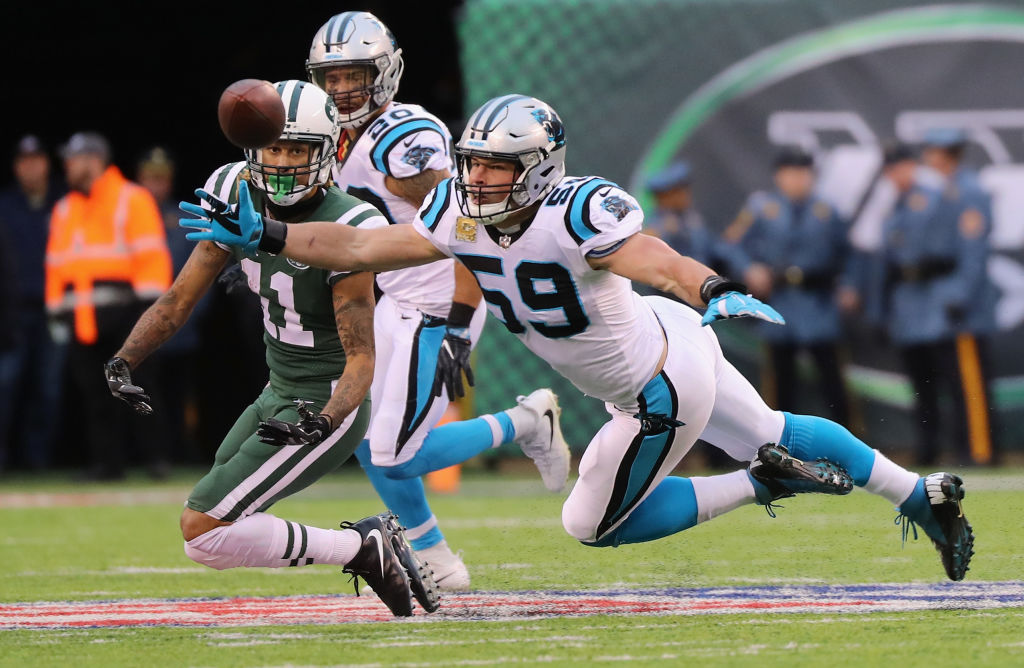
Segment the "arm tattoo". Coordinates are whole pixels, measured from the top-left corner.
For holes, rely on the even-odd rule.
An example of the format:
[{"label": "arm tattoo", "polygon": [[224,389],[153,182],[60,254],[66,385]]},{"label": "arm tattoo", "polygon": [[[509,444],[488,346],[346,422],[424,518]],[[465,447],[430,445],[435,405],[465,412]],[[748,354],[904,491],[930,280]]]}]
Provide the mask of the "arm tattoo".
[{"label": "arm tattoo", "polygon": [[174,334],[185,321],[177,307],[178,297],[174,286],[147,309],[136,323],[117,355],[123,358],[134,368]]},{"label": "arm tattoo", "polygon": [[372,301],[347,299],[343,296],[334,295],[335,314],[339,336],[347,358],[360,355],[373,355],[374,351],[373,313],[374,305]]},{"label": "arm tattoo", "polygon": [[375,358],[373,314],[375,306],[372,291],[372,274],[356,274],[345,278],[334,287],[333,300],[338,333],[346,358],[345,368],[330,399],[322,411],[330,416],[336,426],[362,403],[372,382]]},{"label": "arm tattoo", "polygon": [[184,324],[199,299],[216,277],[227,261],[228,253],[211,244],[198,245],[168,291],[147,309],[139,319],[116,355],[125,359],[133,369],[166,341]]}]

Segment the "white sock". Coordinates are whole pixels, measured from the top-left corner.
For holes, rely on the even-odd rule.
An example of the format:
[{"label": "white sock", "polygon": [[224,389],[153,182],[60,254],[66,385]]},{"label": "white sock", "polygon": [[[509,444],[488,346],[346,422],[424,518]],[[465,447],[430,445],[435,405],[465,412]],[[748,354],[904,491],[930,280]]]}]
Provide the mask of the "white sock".
[{"label": "white sock", "polygon": [[901,505],[912,493],[920,478],[918,474],[909,471],[894,463],[877,450],[875,450],[875,458],[869,478],[863,487],[867,491],[879,495],[888,500],[896,506]]},{"label": "white sock", "polygon": [[503,411],[511,420],[517,436],[532,432],[535,428],[537,418],[536,413],[518,405]]},{"label": "white sock", "polygon": [[241,566],[250,567],[281,567],[307,565],[315,563],[345,565],[354,557],[361,544],[361,536],[355,530],[326,530],[283,520],[267,513],[255,513],[226,526],[218,527],[186,542],[184,548],[186,555],[198,563],[220,570]]},{"label": "white sock", "polygon": [[504,443],[504,431],[502,426],[498,419],[493,414],[486,414],[478,417],[487,423],[490,428],[492,437],[492,448],[496,448]]},{"label": "white sock", "polygon": [[731,473],[707,477],[693,477],[689,478],[693,486],[697,502],[698,516],[698,522],[703,522],[747,504],[754,503],[756,499],[754,488],[746,470],[740,470]]},{"label": "white sock", "polygon": [[438,521],[435,515],[432,514],[427,521],[415,527],[405,528],[405,537],[410,541],[420,538],[438,525]]},{"label": "white sock", "polygon": [[446,557],[453,554],[445,539],[438,543],[422,550],[416,550],[417,554],[421,555],[424,560],[438,558],[439,555]]}]

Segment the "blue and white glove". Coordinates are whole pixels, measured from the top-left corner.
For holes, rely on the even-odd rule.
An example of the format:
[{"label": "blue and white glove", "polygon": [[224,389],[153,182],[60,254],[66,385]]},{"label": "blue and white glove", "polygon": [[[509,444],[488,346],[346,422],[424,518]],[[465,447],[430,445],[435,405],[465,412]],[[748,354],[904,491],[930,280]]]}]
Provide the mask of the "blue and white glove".
[{"label": "blue and white glove", "polygon": [[705,280],[700,290],[700,295],[708,305],[701,322],[702,326],[706,326],[717,320],[739,317],[752,317],[776,324],[785,324],[785,320],[774,308],[747,294],[743,285],[718,276],[712,276]]},{"label": "blue and white glove", "polygon": [[784,318],[772,307],[751,296],[736,292],[727,292],[712,299],[702,319],[702,325],[708,325],[717,320],[738,317],[751,317],[777,324],[785,324]]},{"label": "blue and white glove", "polygon": [[179,219],[180,227],[199,230],[186,235],[187,239],[197,241],[210,241],[241,248],[247,253],[254,253],[257,249],[276,254],[283,249],[287,229],[285,224],[262,216],[253,206],[247,183],[241,180],[238,189],[238,203],[230,205],[201,189],[196,189],[195,194],[209,205],[209,209],[190,202],[180,202],[179,207],[182,211],[197,217]]}]

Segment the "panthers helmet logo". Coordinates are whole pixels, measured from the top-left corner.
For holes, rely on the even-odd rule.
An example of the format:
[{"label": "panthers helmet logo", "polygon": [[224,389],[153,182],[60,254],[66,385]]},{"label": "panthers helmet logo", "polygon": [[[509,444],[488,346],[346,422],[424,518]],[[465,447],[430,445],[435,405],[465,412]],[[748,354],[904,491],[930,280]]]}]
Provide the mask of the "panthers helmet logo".
[{"label": "panthers helmet logo", "polygon": [[535,120],[544,127],[547,133],[549,140],[555,143],[555,149],[560,148],[564,146],[565,140],[564,126],[558,117],[546,109],[536,109],[531,113]]}]

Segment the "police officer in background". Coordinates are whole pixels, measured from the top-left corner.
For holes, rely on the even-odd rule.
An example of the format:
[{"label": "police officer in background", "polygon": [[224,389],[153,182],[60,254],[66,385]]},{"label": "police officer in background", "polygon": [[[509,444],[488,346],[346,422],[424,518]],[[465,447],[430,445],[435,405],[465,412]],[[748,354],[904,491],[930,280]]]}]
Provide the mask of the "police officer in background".
[{"label": "police officer in background", "polygon": [[873,283],[882,291],[881,299],[873,300],[880,312],[871,314],[877,322],[885,323],[890,341],[897,347],[911,381],[915,397],[914,422],[917,427],[916,453],[919,464],[934,463],[941,449],[939,434],[939,392],[944,386],[953,400],[953,410],[949,414],[958,463],[969,463],[965,395],[957,342],[958,327],[974,304],[973,288],[977,285],[977,271],[983,267],[987,249],[982,229],[984,222],[972,221],[964,225],[963,215],[952,215],[942,190],[922,182],[918,176],[919,165],[915,151],[907,144],[893,143],[884,147],[883,174],[895,187],[899,195],[893,210],[883,226],[883,244]]},{"label": "police officer in background", "polygon": [[974,463],[991,464],[999,453],[994,440],[996,415],[991,399],[989,340],[996,330],[995,308],[999,292],[988,276],[987,267],[993,218],[991,196],[981,187],[977,171],[963,164],[968,138],[966,132],[958,128],[932,128],[925,133],[922,162],[940,177],[943,186],[939,215],[947,219],[942,223],[943,229],[956,228],[963,245],[957,272],[959,278],[958,289],[970,296],[969,308],[950,307],[950,316],[956,331],[956,344],[965,400],[968,434]]},{"label": "police officer in background", "polygon": [[723,236],[731,248],[729,261],[733,275],[742,276],[754,296],[767,300],[786,318],[786,327],[759,328],[768,348],[769,364],[764,375],[764,395],[775,399],[775,407],[781,410],[796,411],[797,391],[801,384],[797,381],[796,364],[798,352],[806,349],[816,365],[829,416],[840,423],[849,423],[849,404],[840,362],[841,310],[854,310],[858,300],[850,282],[848,267],[850,252],[846,225],[832,205],[814,194],[815,176],[812,156],[801,148],[785,146],[774,158],[774,190],[754,192]]},{"label": "police officer in background", "polygon": [[21,462],[34,470],[46,469],[52,462],[53,444],[59,421],[54,409],[61,402],[66,346],[51,339],[44,302],[44,266],[51,208],[64,194],[63,186],[52,172],[49,153],[38,137],[32,134],[21,137],[15,147],[12,166],[16,182],[0,191],[0,235],[8,242],[0,270],[0,293],[5,294],[8,310],[0,315],[0,467],[4,468],[5,451],[19,450]]},{"label": "police officer in background", "polygon": [[714,253],[715,238],[707,229],[703,218],[694,206],[691,181],[692,171],[690,164],[684,161],[676,161],[653,175],[647,182],[647,186],[654,196],[657,208],[653,216],[647,217],[644,232],[661,239],[678,252],[709,266],[717,259]]},{"label": "police officer in background", "polygon": [[[646,185],[655,198],[656,209],[653,215],[647,216],[643,232],[661,239],[680,254],[691,257],[720,273],[726,273],[731,264],[729,260],[733,252],[732,246],[724,243],[708,228],[702,215],[695,206],[692,189],[692,167],[687,161],[676,161],[650,177]],[[637,283],[633,288],[644,294],[657,294],[673,299],[677,297]]]}]

